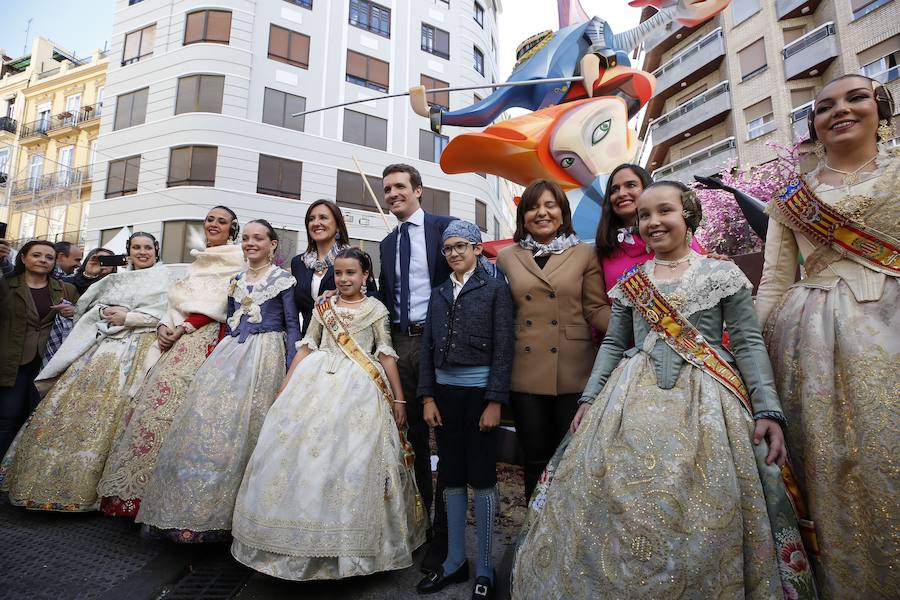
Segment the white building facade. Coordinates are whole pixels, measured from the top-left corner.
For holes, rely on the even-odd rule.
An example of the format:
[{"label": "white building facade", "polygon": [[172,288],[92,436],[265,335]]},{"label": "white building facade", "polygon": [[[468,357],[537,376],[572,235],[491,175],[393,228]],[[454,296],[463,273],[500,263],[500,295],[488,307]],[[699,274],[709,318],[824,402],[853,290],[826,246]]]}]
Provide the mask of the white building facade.
[{"label": "white building facade", "polygon": [[[264,217],[283,233],[285,254],[306,249],[304,214],[310,203],[318,198],[336,199],[346,218],[351,238],[378,256],[374,244],[388,234],[353,160],[357,158],[380,200],[380,174],[387,164],[406,161],[421,171],[426,188],[422,204],[431,212],[449,214],[478,223],[488,240],[508,236],[513,212],[504,187],[495,175],[444,175],[435,159],[458,129],[446,127],[441,138],[430,131],[427,119],[413,114],[406,99],[373,100],[383,93],[403,91],[422,82],[428,87],[485,85],[499,79],[496,55],[499,0],[218,0],[117,0],[103,115],[86,237],[89,246],[102,244],[124,225],[158,235],[166,262],[189,262],[189,249],[203,243],[200,222],[210,207],[221,203],[235,210],[241,222]],[[437,95],[429,100],[454,109],[468,105],[490,91]],[[292,113],[360,99],[371,101],[295,119]]]}]

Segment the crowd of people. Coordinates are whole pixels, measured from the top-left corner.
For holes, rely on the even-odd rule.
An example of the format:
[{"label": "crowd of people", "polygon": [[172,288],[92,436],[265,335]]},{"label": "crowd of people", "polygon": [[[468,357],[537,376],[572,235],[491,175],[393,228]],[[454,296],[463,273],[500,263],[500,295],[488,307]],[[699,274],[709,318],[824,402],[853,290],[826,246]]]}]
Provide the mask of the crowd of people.
[{"label": "crowd of people", "polygon": [[[376,280],[370,255],[352,246],[337,204],[319,199],[306,210],[307,249],[285,270],[272,263],[279,236],[263,218],[243,224],[227,206],[212,207],[204,220],[205,246],[182,274],[159,262],[159,244],[150,233],[134,232],[127,242],[127,267],[117,270],[97,260],[109,251],[31,240],[11,260],[8,246],[0,246],[5,275],[0,306],[0,486],[12,504],[36,510],[93,511],[134,519],[146,534],[185,543],[230,541],[233,558],[263,573],[289,580],[334,579],[407,568],[427,540],[417,591],[425,595],[471,579],[469,559],[474,559],[473,599],[493,598],[498,580],[492,560],[493,528],[498,509],[496,461],[501,406],[510,405],[524,458],[524,496],[530,501],[511,576],[514,598],[734,597],[763,598],[888,598],[898,589],[897,414],[900,300],[896,190],[900,161],[878,141],[890,139],[894,106],[886,89],[865,77],[849,76],[832,81],[818,94],[809,124],[820,164],[771,201],[763,277],[754,302],[751,282],[728,258],[706,254],[694,238],[704,211],[693,190],[676,181],[655,181],[638,165],[621,165],[609,178],[594,246],[575,237],[568,199],[556,183],[539,179],[525,188],[517,207],[514,243],[488,262],[478,226],[421,209],[422,177],[412,165],[393,164],[383,170],[383,200],[400,224],[380,243],[381,272]],[[466,556],[465,532],[471,487],[478,555]],[[434,482],[428,430],[435,429],[439,461]]]}]

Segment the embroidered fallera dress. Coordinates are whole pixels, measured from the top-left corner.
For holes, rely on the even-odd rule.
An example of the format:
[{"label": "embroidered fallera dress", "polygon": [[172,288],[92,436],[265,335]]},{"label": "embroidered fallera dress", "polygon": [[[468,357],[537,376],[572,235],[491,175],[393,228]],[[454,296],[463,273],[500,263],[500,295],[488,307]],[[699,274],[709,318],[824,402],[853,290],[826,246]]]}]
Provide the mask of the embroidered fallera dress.
[{"label": "embroidered fallera dress", "polygon": [[[900,501],[898,451],[900,433],[900,279],[864,266],[790,228],[786,216],[770,201],[765,267],[757,298],[757,312],[763,322],[777,387],[790,425],[785,431],[799,486],[804,491],[816,528],[821,554],[818,559],[817,580],[823,598],[896,598],[900,587]],[[900,158],[884,152],[877,160],[877,171],[861,174],[858,184],[833,188],[818,181],[819,168],[805,178],[811,190],[823,201],[858,223],[878,231],[882,238],[900,246]],[[793,284],[798,257],[804,261],[805,278]]]},{"label": "embroidered fallera dress", "polygon": [[[324,325],[318,312],[313,312],[310,328],[300,344],[315,350],[299,364],[289,382],[270,410],[245,475],[235,506],[232,553],[237,560],[263,573],[290,580],[335,579],[409,567],[412,563],[411,553],[425,541],[425,519],[411,466],[407,466],[390,404],[368,373],[342,351]],[[369,297],[358,309],[334,308],[357,343],[387,380],[376,358],[379,353],[397,357],[391,345],[387,309],[378,301]]]},{"label": "embroidered fallera dress", "polygon": [[273,402],[288,364],[292,360],[299,337],[299,320],[293,297],[294,277],[273,265],[259,283],[247,284],[242,273],[231,280],[228,302],[228,333],[198,370],[186,394],[186,400],[176,414],[144,493],[136,520],[178,542],[203,542],[225,539],[231,526],[235,497],[267,411]]},{"label": "embroidered fallera dress", "polygon": [[[130,406],[129,388],[146,373],[146,359],[156,341],[156,326],[166,309],[166,293],[173,276],[168,267],[158,264],[150,268],[111,274],[89,288],[76,304],[76,324],[66,340],[38,376],[38,383],[58,377],[28,422],[24,425],[0,466],[0,488],[8,492],[11,503],[33,509],[72,512],[96,510],[98,503],[97,486],[114,439]],[[110,306],[121,306],[128,310],[124,326],[114,326],[101,318],[100,310]]]},{"label": "embroidered fallera dress", "polygon": [[174,416],[184,400],[193,378],[219,339],[221,325],[226,318],[228,284],[231,278],[243,268],[244,260],[241,248],[235,244],[191,251],[195,258],[184,276],[174,283],[168,292],[169,306],[162,323],[173,329],[180,325],[186,331],[158,361],[136,394],[130,411],[111,451],[98,487],[103,513],[134,518],[139,508],[141,499]]},{"label": "embroidered fallera dress", "polygon": [[[614,302],[612,320],[582,399],[596,399],[575,435],[566,438],[551,461],[532,499],[513,567],[513,597],[518,599],[677,598],[815,598],[813,583],[795,518],[776,465],[765,466],[766,442],[753,446],[754,421],[739,399],[726,387],[676,353],[633,308],[619,285],[609,293]],[[653,283],[728,362],[737,367],[749,392],[755,415],[779,419],[781,414],[751,298],[751,284],[734,264],[693,255],[688,269],[677,281]],[[722,328],[727,319],[734,355],[721,346]],[[653,280],[655,260],[641,267]]]}]

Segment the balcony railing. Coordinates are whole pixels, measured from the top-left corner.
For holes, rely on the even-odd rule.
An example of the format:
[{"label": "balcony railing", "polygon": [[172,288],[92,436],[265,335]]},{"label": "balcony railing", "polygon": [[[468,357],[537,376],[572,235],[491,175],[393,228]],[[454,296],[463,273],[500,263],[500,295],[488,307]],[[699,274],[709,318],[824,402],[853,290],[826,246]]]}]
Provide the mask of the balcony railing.
[{"label": "balcony railing", "polygon": [[698,40],[683,50],[653,72],[657,79],[656,92],[661,99],[666,97],[680,88],[677,84],[687,81],[689,83],[715,70],[725,55],[725,44],[722,29],[718,28]]},{"label": "balcony railing", "polygon": [[0,117],[0,131],[4,131],[15,134],[17,132],[18,124],[16,120],[10,117]]},{"label": "balcony railing", "polygon": [[815,101],[811,101],[791,110],[790,117],[794,143],[800,143],[806,141],[810,138],[808,123],[808,116],[811,112]]},{"label": "balcony railing", "polygon": [[673,121],[724,93],[729,92],[730,86],[729,81],[724,81],[719,84],[686,102],[651,122],[649,130],[653,131]]},{"label": "balcony railing", "polygon": [[794,41],[786,45],[782,52],[784,58],[787,59],[810,47],[829,36],[835,35],[834,22],[827,22]]},{"label": "balcony railing", "polygon": [[[887,83],[896,79],[900,78],[900,66],[895,66],[869,76],[883,84]],[[860,73],[866,75],[864,68]]]},{"label": "balcony railing", "polygon": [[666,146],[687,134],[694,132],[699,129],[705,129],[717,122],[721,122],[731,110],[730,83],[725,81],[682,104],[674,109],[655,120],[649,125],[649,129],[652,134],[655,153],[663,150],[662,146]]},{"label": "balcony railing", "polygon": [[825,67],[839,55],[833,22],[827,22],[786,46],[782,51],[784,62],[785,75],[788,80],[815,76],[821,73]]},{"label": "balcony railing", "polygon": [[[722,162],[714,159],[725,158],[722,154],[729,153],[736,157],[736,141],[734,137],[730,137],[692,154],[681,159],[668,164],[656,170],[652,174],[652,178],[657,181],[671,177],[673,173],[686,169],[693,166],[699,170],[708,164],[712,168],[711,162],[715,160],[717,166]],[[703,172],[702,175],[709,175],[712,173]]]},{"label": "balcony railing", "polygon": [[20,138],[23,139],[38,136],[45,136],[51,125],[51,121],[48,117],[47,119],[41,119],[31,122],[22,125],[20,132]]},{"label": "balcony railing", "polygon": [[38,176],[23,178],[16,180],[12,182],[12,196],[18,196],[34,194],[40,192],[47,192],[65,188],[75,187],[80,185],[82,180],[83,172],[80,168],[71,168]]}]

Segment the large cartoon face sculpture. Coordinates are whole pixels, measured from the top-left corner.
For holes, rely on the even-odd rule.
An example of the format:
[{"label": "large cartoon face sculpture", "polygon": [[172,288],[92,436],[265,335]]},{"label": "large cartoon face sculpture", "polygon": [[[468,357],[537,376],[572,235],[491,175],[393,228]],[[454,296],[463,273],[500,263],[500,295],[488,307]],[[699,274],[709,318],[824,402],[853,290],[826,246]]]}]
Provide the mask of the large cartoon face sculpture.
[{"label": "large cartoon face sculpture", "polygon": [[556,164],[582,186],[589,186],[601,174],[608,173],[617,166],[632,159],[636,151],[634,135],[627,127],[628,116],[625,102],[618,98],[598,98],[596,102],[581,103],[573,109],[559,118],[549,142],[550,152]]},{"label": "large cartoon face sculpture", "polygon": [[441,155],[440,164],[445,173],[485,172],[495,174],[525,186],[537,178],[551,179],[567,189],[589,186],[596,178],[622,163],[633,159],[636,149],[635,135],[627,128],[627,109],[624,100],[618,97],[603,97],[576,101],[540,110],[495,124],[478,133],[464,133],[453,138]]}]

